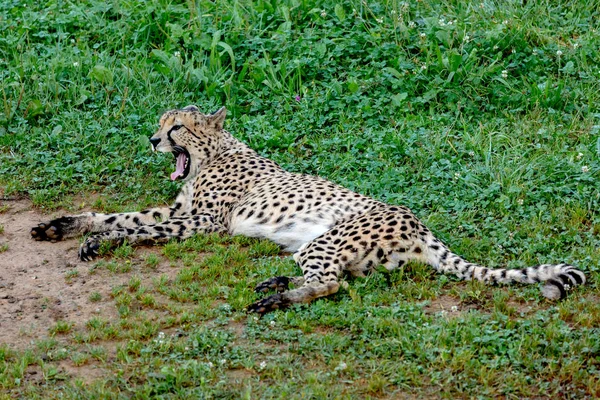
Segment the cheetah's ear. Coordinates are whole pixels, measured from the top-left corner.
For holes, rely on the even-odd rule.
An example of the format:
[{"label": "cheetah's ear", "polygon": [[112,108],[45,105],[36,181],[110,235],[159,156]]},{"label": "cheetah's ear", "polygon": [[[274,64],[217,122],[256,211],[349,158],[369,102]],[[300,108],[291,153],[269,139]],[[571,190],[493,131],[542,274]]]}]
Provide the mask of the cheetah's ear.
[{"label": "cheetah's ear", "polygon": [[199,111],[198,107],[194,105],[188,105],[181,110],[186,111],[190,111],[195,112]]},{"label": "cheetah's ear", "polygon": [[220,109],[213,113],[207,116],[209,123],[218,129],[222,129],[226,115],[227,111],[225,107],[221,107]]}]

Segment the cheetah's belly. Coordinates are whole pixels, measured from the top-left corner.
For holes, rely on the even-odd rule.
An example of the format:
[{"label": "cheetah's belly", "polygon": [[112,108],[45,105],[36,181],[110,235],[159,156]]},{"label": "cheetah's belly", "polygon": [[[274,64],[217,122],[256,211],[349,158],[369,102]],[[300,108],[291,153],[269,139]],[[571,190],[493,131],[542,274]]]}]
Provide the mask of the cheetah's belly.
[{"label": "cheetah's belly", "polygon": [[268,239],[280,245],[286,251],[295,252],[303,245],[311,241],[326,232],[335,224],[334,220],[326,219],[306,222],[301,218],[293,220],[288,220],[281,224],[271,223],[260,224],[256,219],[232,220],[230,227],[230,233],[233,235],[242,235],[252,237]]}]

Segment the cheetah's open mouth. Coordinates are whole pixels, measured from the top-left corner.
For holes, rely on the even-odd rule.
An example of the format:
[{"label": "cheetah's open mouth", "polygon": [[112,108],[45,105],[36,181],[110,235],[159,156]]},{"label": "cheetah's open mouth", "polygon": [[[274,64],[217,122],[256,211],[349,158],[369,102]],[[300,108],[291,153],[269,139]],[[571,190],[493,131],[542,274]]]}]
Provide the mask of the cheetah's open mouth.
[{"label": "cheetah's open mouth", "polygon": [[178,146],[174,146],[173,154],[176,159],[176,169],[170,176],[171,180],[184,179],[189,174],[190,168],[190,156],[188,152],[185,148]]}]

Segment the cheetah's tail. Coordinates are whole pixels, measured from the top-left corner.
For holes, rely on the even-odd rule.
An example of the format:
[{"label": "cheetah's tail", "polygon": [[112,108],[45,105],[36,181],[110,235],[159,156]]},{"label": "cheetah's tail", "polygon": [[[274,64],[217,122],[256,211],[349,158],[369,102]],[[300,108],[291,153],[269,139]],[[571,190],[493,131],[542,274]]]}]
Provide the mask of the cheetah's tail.
[{"label": "cheetah's tail", "polygon": [[521,269],[507,269],[503,268],[493,269],[467,262],[461,257],[453,253],[444,245],[433,237],[427,247],[427,262],[439,272],[447,274],[453,274],[464,280],[471,280],[475,279],[487,283],[494,284],[498,283],[507,284],[516,282],[526,284],[545,283],[542,289],[543,296],[552,300],[556,300],[565,298],[569,290],[575,286],[585,284],[586,280],[585,274],[577,268],[568,264],[544,264]]}]

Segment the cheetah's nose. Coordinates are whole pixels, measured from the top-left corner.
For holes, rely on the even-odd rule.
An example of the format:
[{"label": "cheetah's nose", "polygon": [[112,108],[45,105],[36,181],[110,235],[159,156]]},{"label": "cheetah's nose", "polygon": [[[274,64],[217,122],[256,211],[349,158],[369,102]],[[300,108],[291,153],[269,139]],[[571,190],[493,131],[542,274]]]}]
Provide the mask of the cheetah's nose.
[{"label": "cheetah's nose", "polygon": [[162,140],[159,138],[150,138],[151,146],[152,144],[153,151],[156,151],[156,148],[159,143]]}]

